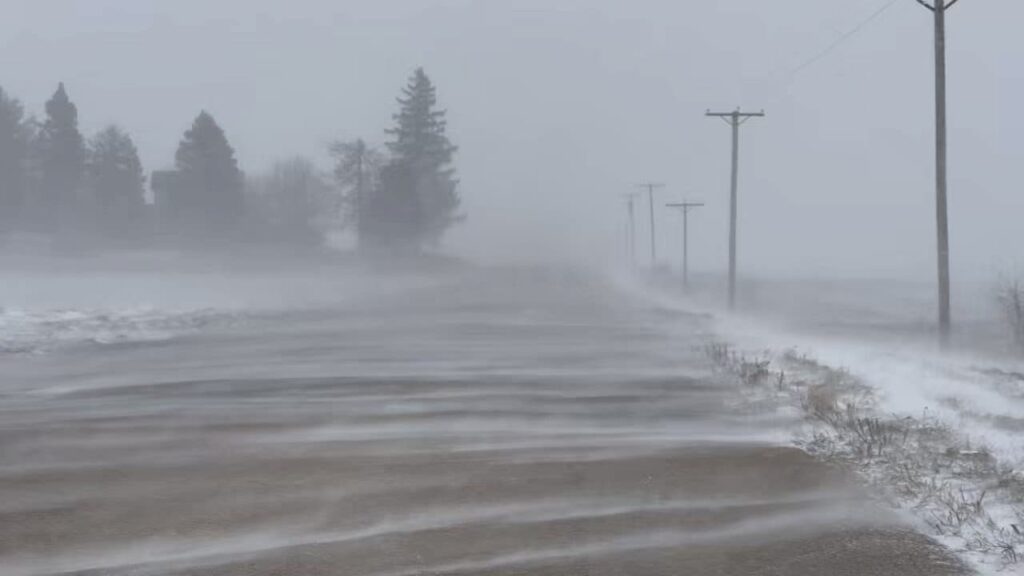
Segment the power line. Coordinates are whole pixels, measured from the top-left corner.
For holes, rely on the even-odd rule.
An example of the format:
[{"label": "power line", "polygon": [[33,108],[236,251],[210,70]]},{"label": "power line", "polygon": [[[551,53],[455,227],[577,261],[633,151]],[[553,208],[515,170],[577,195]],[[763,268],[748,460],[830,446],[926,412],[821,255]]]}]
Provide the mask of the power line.
[{"label": "power line", "polygon": [[676,203],[669,203],[665,206],[681,209],[683,216],[683,282],[684,288],[689,288],[689,278],[688,271],[689,267],[688,260],[688,256],[689,252],[688,247],[688,217],[689,213],[692,209],[704,206],[704,203],[683,201]]},{"label": "power line", "polygon": [[653,194],[655,189],[665,188],[665,184],[652,182],[637,184],[636,186],[647,190],[648,194],[650,219],[650,252],[651,264],[652,270],[656,265],[656,237],[655,226],[654,203]]},{"label": "power line", "polygon": [[640,196],[640,192],[632,192],[623,195],[627,201],[628,220],[627,241],[627,248],[631,267],[635,270],[636,266],[635,215],[635,199]]},{"label": "power line", "polygon": [[938,290],[939,309],[938,315],[940,342],[945,347],[949,342],[951,326],[949,244],[947,202],[947,118],[946,83],[946,48],[945,17],[947,10],[956,4],[959,0],[934,0],[931,5],[923,0],[916,1],[934,14],[935,95],[936,175],[936,214],[937,236]]},{"label": "power line", "polygon": [[728,288],[729,308],[735,308],[737,256],[737,200],[739,161],[739,127],[750,119],[756,117],[765,117],[764,111],[753,113],[745,113],[737,109],[732,112],[715,112],[707,111],[705,116],[718,117],[730,125],[732,133],[732,156],[731,179],[730,208],[729,264]]},{"label": "power line", "polygon": [[886,2],[845,32],[840,33],[838,37],[822,49],[802,61],[787,72],[779,70],[767,74],[756,80],[751,80],[752,85],[748,88],[757,92],[766,92],[776,95],[768,99],[768,104],[777,103],[781,100],[781,94],[796,82],[797,78],[802,72],[825,59],[843,45],[878,20],[900,0],[886,0]]},{"label": "power line", "polygon": [[794,77],[807,68],[820,61],[829,55],[838,48],[866,28],[866,27],[879,18],[900,0],[890,0],[851,29],[841,35],[834,41],[822,50],[796,67],[789,73],[788,77]]}]

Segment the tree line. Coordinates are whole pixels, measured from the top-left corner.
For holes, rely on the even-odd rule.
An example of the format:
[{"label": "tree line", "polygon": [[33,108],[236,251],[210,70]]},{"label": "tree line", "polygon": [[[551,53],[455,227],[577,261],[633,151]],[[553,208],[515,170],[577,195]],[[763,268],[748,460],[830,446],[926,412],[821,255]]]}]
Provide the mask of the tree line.
[{"label": "tree line", "polygon": [[244,174],[224,130],[209,112],[201,111],[180,139],[172,169],[153,171],[148,179],[130,134],[113,124],[87,139],[79,130],[78,111],[62,82],[46,104],[43,120],[27,115],[21,102],[0,88],[0,242],[21,235],[49,238],[57,246],[131,247],[166,245],[208,249],[211,245],[276,244],[318,247],[335,231],[350,230],[360,250],[372,253],[413,252],[437,246],[446,231],[463,219],[453,158],[457,149],[447,137],[446,111],[438,107],[436,88],[423,70],[417,68],[402,91],[384,147],[375,147],[360,139],[335,142],[329,147],[334,169],[324,173],[309,159],[296,157],[276,162],[268,171],[252,176]]}]

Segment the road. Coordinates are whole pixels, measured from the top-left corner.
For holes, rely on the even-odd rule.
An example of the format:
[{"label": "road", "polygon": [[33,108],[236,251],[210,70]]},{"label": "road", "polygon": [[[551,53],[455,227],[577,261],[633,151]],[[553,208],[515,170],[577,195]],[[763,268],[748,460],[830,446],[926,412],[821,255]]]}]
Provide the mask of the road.
[{"label": "road", "polygon": [[465,272],[410,288],[312,309],[255,313],[164,341],[70,348],[39,354],[9,354],[0,359],[6,378],[0,396],[0,573],[9,576],[72,574],[81,576],[490,575],[941,575],[966,573],[951,555],[871,501],[852,480],[788,446],[785,418],[745,408],[738,391],[714,379],[701,350],[709,329],[707,318],[674,311],[616,289],[593,275],[521,269]]}]

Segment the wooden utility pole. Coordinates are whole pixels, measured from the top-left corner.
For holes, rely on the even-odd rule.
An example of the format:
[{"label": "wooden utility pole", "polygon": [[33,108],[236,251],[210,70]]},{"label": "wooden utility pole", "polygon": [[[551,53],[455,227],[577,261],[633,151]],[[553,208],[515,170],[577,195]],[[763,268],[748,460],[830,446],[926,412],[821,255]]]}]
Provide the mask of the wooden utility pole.
[{"label": "wooden utility pole", "polygon": [[753,113],[744,113],[737,109],[733,112],[721,113],[707,111],[705,116],[722,118],[732,129],[732,159],[730,209],[729,265],[729,309],[735,308],[737,253],[737,199],[739,160],[739,127],[753,117],[765,117],[764,111]]},{"label": "wooden utility pole", "polygon": [[946,114],[946,73],[945,50],[945,12],[960,0],[933,0],[932,5],[923,0],[916,1],[934,14],[935,70],[936,160],[936,212],[937,232],[939,328],[940,342],[944,345],[948,344],[951,332],[949,247],[947,201],[947,137]]},{"label": "wooden utility pole", "polygon": [[355,215],[356,223],[355,225],[357,242],[362,242],[365,229],[365,193],[364,162],[367,150],[365,142],[360,138],[355,143],[356,149],[357,161],[356,174],[357,178],[356,185],[356,202]]},{"label": "wooden utility pole", "polygon": [[665,188],[665,184],[649,182],[649,183],[638,184],[637,187],[646,189],[648,193],[650,216],[650,252],[651,264],[652,270],[656,265],[656,237],[653,194],[655,189]]},{"label": "wooden utility pole", "polygon": [[635,223],[635,200],[639,195],[639,193],[633,192],[625,195],[627,201],[628,219],[628,230],[627,247],[631,268],[636,269],[636,258]]},{"label": "wooden utility pole", "polygon": [[665,206],[672,207],[681,209],[683,216],[683,286],[688,288],[689,284],[688,277],[688,214],[691,209],[704,206],[703,203],[684,202],[678,203],[670,203]]}]

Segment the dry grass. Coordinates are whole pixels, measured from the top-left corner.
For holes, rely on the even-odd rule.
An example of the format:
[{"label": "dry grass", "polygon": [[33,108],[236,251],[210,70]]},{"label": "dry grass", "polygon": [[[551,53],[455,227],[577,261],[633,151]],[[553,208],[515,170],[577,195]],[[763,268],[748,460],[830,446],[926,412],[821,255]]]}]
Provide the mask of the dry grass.
[{"label": "dry grass", "polygon": [[935,502],[939,505],[938,510],[931,513],[932,519],[931,524],[939,535],[954,535],[961,536],[965,526],[989,519],[984,503],[987,492],[983,490],[978,493],[970,493],[962,487],[957,490],[940,490],[936,495]]},{"label": "dry grass", "polygon": [[817,458],[853,470],[896,506],[904,506],[913,510],[939,535],[960,538],[967,550],[999,556],[1008,565],[1024,560],[1024,516],[1017,522],[997,521],[990,513],[994,490],[1002,504],[1024,505],[1024,475],[1000,468],[992,454],[983,447],[973,447],[946,424],[925,412],[918,417],[879,414],[873,390],[846,371],[824,366],[803,354],[790,350],[781,355],[774,365],[769,356],[748,357],[721,343],[706,347],[707,355],[720,375],[733,379],[751,390],[760,389],[800,407],[805,415],[809,429],[797,442],[800,447]]},{"label": "dry grass", "polygon": [[786,380],[783,374],[779,380],[779,374],[771,372],[771,360],[767,356],[751,357],[738,353],[727,344],[721,343],[712,343],[705,346],[705,354],[711,361],[714,367],[720,371],[736,377],[743,384],[750,387],[759,386],[774,376],[777,384]]}]

